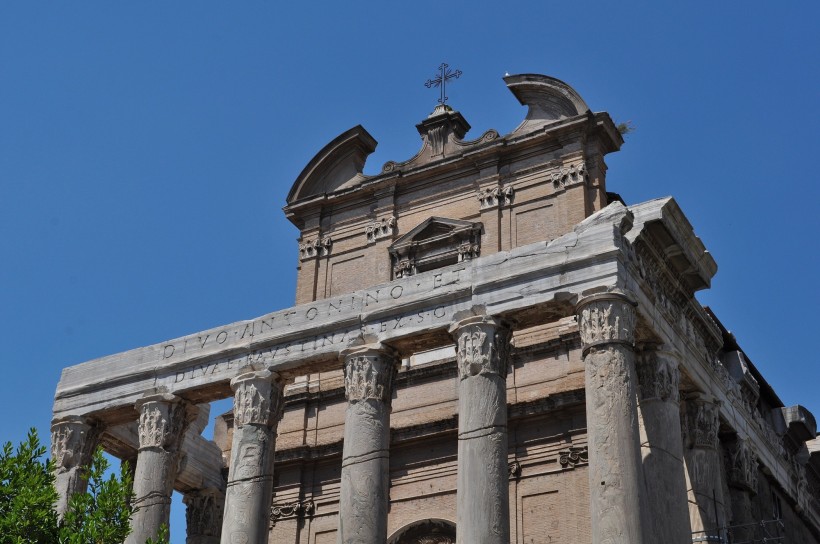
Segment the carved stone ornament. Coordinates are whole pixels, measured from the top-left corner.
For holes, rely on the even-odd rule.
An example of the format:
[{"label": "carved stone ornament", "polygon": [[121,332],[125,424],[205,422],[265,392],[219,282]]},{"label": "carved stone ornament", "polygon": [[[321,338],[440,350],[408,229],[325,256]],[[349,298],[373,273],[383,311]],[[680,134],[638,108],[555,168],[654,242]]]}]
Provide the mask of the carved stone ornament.
[{"label": "carved stone ornament", "polygon": [[145,396],[136,402],[136,407],[140,414],[138,430],[140,449],[151,448],[160,448],[170,452],[178,452],[189,422],[196,413],[193,407],[178,397],[169,393],[159,393]]},{"label": "carved stone ornament", "polygon": [[392,388],[397,370],[397,359],[390,354],[377,351],[355,351],[345,356],[344,370],[345,392],[348,402],[356,402],[368,400],[376,400],[384,402],[390,402],[392,395]]},{"label": "carved stone ornament", "polygon": [[368,243],[372,243],[380,239],[392,237],[396,226],[396,218],[393,216],[389,216],[372,222],[365,227],[365,232]]},{"label": "carved stone ornament", "polygon": [[99,438],[101,429],[82,417],[68,417],[53,422],[51,429],[51,451],[57,473],[67,472],[78,467],[88,465]]},{"label": "carved stone ornament", "polygon": [[474,243],[466,242],[458,246],[458,262],[468,261],[478,257],[480,250],[480,245]]},{"label": "carved stone ornament", "polygon": [[457,345],[457,360],[460,380],[481,374],[495,374],[502,377],[506,377],[508,371],[509,343],[511,335],[510,329],[492,317],[478,316],[465,319],[452,325],[450,329],[451,334],[455,337]]},{"label": "carved stone ornament", "polygon": [[682,425],[690,448],[717,448],[719,425],[719,402],[698,398],[686,400],[686,407],[684,413],[685,420]]},{"label": "carved stone ornament", "polygon": [[630,345],[634,344],[635,312],[635,305],[626,295],[614,292],[593,295],[582,300],[579,305],[579,332],[585,351],[595,345],[614,343],[622,343]]},{"label": "carved stone ornament", "polygon": [[511,204],[514,194],[514,188],[511,186],[501,187],[498,186],[481,189],[477,192],[477,198],[479,201],[481,210],[494,208]]},{"label": "carved stone ornament", "polygon": [[753,449],[748,439],[738,438],[734,443],[727,448],[728,476],[729,484],[734,487],[747,490],[753,493],[757,493],[757,483],[758,463]]},{"label": "carved stone ornament", "polygon": [[670,354],[660,353],[653,351],[646,351],[640,354],[636,367],[639,384],[639,392],[641,401],[658,400],[666,402],[679,402],[679,393],[680,373],[677,360]]},{"label": "carved stone ornament", "polygon": [[294,518],[307,518],[312,517],[315,511],[315,504],[313,500],[309,498],[302,501],[297,500],[292,502],[281,504],[272,504],[270,516],[271,527],[275,526],[277,521],[281,519]]},{"label": "carved stone ornament", "polygon": [[508,464],[508,475],[510,480],[516,480],[520,477],[522,469],[520,462],[515,460]]},{"label": "carved stone ornament", "polygon": [[577,164],[573,164],[558,170],[550,175],[555,189],[559,189],[585,181],[586,177],[586,172],[584,163],[582,162]]},{"label": "carved stone ornament", "polygon": [[221,535],[224,505],[224,492],[213,489],[207,490],[197,490],[184,495],[183,502],[186,506],[186,515],[187,535],[191,537],[196,536],[217,537]]},{"label": "carved stone ornament", "polygon": [[321,236],[314,240],[307,240],[299,244],[300,260],[305,260],[329,256],[332,245],[332,240],[330,236]]},{"label": "carved stone ornament", "polygon": [[284,385],[276,373],[265,370],[242,374],[231,381],[231,386],[234,391],[234,426],[239,428],[249,424],[265,425],[272,427],[276,425],[280,417],[284,405],[283,398]]},{"label": "carved stone ornament", "polygon": [[412,261],[406,258],[402,259],[395,264],[393,268],[394,278],[398,279],[412,275],[413,269]]},{"label": "carved stone ornament", "polygon": [[588,463],[588,446],[578,447],[573,446],[567,449],[559,451],[559,464],[564,468],[575,468],[576,466],[583,465]]}]

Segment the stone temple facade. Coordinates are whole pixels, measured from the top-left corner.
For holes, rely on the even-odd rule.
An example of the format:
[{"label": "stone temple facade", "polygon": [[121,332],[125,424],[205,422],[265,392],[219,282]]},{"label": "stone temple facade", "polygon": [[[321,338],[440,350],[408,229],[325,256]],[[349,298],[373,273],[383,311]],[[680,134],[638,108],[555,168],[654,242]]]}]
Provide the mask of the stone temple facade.
[{"label": "stone temple facade", "polygon": [[[709,286],[717,265],[672,197],[627,206],[606,188],[604,155],[618,150],[624,141],[607,113],[593,113],[573,88],[548,76],[525,74],[503,78],[514,97],[529,109],[525,119],[507,136],[490,130],[474,140],[464,139],[470,126],[461,114],[442,104],[417,126],[423,146],[411,160],[386,163],[378,175],[363,175],[363,166],[377,141],[359,125],[333,139],[304,169],[287,196],[286,215],[300,231],[296,307],[66,368],[55,395],[52,444],[63,513],[67,497],[85,486],[78,471],[97,444],[136,467],[132,544],[141,544],[168,520],[172,490],[185,494],[188,543],[396,544],[457,542],[461,544],[764,542],[820,543],[820,449],[814,417],[801,406],[785,407],[731,334],[693,295]],[[233,397],[234,410],[217,418],[213,441],[200,436],[209,416],[209,401]]]}]

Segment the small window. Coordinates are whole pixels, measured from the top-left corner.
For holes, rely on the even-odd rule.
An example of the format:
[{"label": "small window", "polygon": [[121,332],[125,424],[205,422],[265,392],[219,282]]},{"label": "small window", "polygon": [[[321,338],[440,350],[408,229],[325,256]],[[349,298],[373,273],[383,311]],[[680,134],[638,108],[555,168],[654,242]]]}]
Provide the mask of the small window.
[{"label": "small window", "polygon": [[479,255],[481,238],[483,227],[481,223],[435,217],[430,217],[396,241],[389,249],[391,257],[394,278],[400,278],[473,259]]}]

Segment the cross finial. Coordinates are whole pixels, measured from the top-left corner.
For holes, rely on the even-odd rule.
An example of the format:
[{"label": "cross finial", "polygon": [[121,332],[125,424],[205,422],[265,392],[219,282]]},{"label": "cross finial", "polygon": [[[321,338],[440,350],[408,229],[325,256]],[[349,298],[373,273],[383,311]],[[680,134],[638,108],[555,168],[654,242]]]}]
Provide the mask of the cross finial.
[{"label": "cross finial", "polygon": [[449,69],[449,65],[446,63],[442,63],[439,67],[439,75],[433,79],[428,79],[425,83],[426,88],[436,87],[440,87],[440,97],[437,101],[442,105],[444,105],[448,99],[445,89],[447,80],[459,78],[462,73],[460,70],[453,71]]}]

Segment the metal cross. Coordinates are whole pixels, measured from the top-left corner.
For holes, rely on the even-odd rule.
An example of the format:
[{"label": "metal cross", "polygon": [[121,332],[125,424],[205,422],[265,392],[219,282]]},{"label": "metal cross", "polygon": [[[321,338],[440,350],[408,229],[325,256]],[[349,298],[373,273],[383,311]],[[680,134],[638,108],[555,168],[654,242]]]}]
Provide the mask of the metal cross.
[{"label": "metal cross", "polygon": [[425,83],[426,88],[437,87],[441,87],[439,102],[440,104],[444,105],[448,99],[445,90],[447,80],[459,78],[462,73],[460,70],[453,71],[449,69],[449,65],[446,63],[442,63],[439,67],[439,75],[433,79],[428,79]]}]

